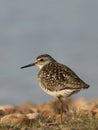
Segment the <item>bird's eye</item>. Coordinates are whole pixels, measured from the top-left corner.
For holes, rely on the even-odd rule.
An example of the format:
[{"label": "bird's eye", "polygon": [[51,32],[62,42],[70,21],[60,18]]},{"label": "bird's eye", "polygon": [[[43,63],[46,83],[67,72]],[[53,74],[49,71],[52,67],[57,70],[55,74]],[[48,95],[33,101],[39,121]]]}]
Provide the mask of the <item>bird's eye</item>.
[{"label": "bird's eye", "polygon": [[40,59],[41,62],[45,61],[43,60],[45,59]]}]

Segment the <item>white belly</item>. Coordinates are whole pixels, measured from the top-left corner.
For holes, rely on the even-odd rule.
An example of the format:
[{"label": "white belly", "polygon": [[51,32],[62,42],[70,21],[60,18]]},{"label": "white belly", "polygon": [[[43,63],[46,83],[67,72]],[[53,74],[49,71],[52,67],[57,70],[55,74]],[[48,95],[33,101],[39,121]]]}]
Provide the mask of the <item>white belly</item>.
[{"label": "white belly", "polygon": [[42,88],[42,84],[39,82],[40,85],[43,91],[52,96],[57,97],[61,96],[64,97],[68,97],[72,92],[72,90],[70,89],[66,89],[58,91],[51,91],[47,89],[46,90],[43,86]]}]

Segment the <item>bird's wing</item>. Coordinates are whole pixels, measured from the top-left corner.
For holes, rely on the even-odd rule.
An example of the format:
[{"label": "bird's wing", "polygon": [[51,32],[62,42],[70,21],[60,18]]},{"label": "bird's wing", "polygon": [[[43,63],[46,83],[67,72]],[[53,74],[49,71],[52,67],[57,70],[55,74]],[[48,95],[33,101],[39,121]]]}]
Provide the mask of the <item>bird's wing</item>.
[{"label": "bird's wing", "polygon": [[[88,85],[77,76],[76,73],[66,66],[61,64],[57,67],[62,66],[60,68],[61,68],[60,72],[61,71],[60,75],[61,79],[61,82],[64,82],[60,84],[62,85],[60,86],[61,88],[59,89],[65,89],[63,88],[68,89],[68,88],[71,89],[75,89],[88,88],[89,85]],[[59,67],[58,70],[59,71]]]}]

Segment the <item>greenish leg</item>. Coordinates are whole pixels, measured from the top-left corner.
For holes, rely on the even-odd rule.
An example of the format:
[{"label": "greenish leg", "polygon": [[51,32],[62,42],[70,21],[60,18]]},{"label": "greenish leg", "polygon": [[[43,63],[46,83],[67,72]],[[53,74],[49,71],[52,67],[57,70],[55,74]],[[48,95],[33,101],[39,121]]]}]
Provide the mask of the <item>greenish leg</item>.
[{"label": "greenish leg", "polygon": [[60,102],[60,122],[62,125],[63,119],[63,102],[59,96],[58,98]]}]

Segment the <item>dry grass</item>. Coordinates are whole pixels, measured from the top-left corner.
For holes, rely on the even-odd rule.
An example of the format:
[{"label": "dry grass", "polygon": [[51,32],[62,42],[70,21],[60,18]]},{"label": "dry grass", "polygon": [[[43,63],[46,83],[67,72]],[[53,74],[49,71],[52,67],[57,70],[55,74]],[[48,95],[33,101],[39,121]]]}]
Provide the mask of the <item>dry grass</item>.
[{"label": "dry grass", "polygon": [[[98,130],[98,102],[97,100],[90,102],[89,103],[82,99],[77,99],[79,100],[74,101],[70,99],[66,101],[64,101],[63,121],[62,125],[61,123],[60,125],[60,117],[59,102],[56,100],[54,100],[50,102],[47,104],[41,105],[37,105],[37,106],[30,103],[22,104],[22,105],[17,107],[13,107],[12,111],[7,109],[7,112],[6,110],[4,111],[3,109],[3,113],[5,113],[1,118],[1,119],[5,117],[7,115],[15,113],[25,114],[23,116],[27,114],[34,113],[39,113],[37,117],[33,118],[26,118],[25,123],[21,123],[21,122],[20,118],[19,121],[20,123],[18,123],[14,125],[8,124],[3,122],[0,126],[0,130]],[[70,109],[66,112],[66,105],[69,105]],[[13,121],[13,116],[12,119]]]}]

